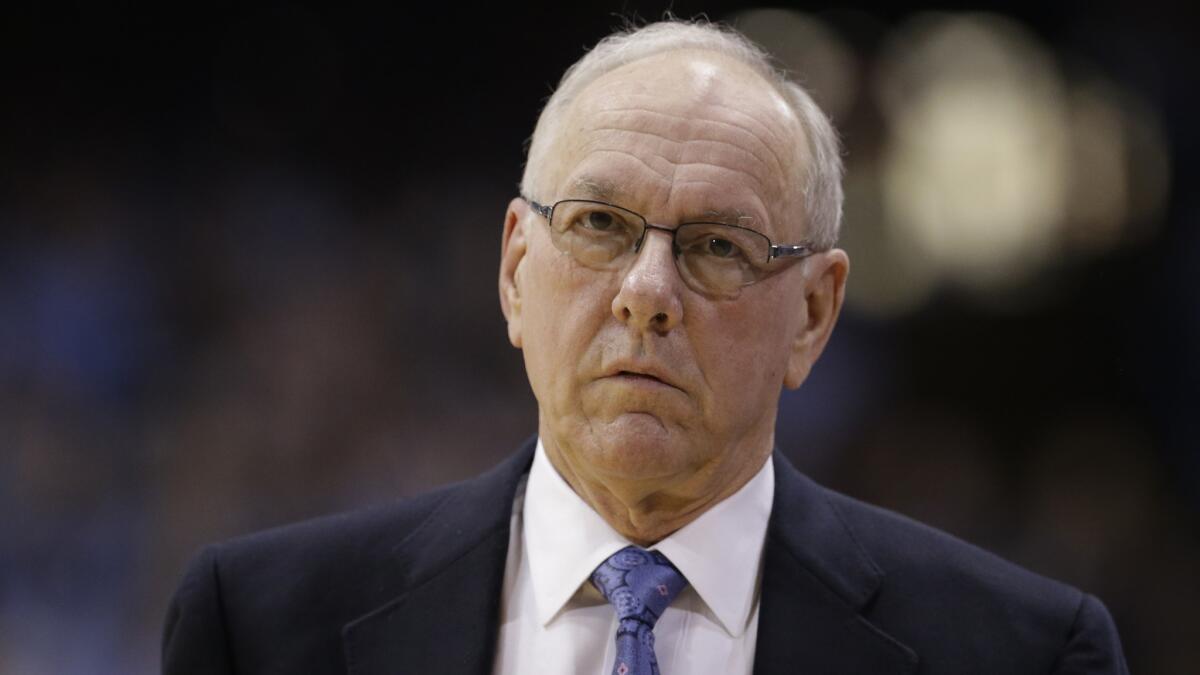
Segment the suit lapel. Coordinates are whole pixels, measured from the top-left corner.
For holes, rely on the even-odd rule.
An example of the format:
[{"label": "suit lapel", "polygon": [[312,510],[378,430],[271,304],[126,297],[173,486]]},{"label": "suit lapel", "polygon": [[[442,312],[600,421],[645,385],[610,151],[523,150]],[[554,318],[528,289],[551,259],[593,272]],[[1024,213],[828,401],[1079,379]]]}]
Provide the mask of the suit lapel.
[{"label": "suit lapel", "polygon": [[[496,643],[512,503],[516,488],[530,463],[535,442],[532,438],[515,456],[486,475],[450,490],[446,499],[422,525],[395,548],[397,573],[403,580],[400,593],[372,611],[344,626],[343,637],[348,674],[369,675],[439,672],[487,675],[491,670]],[[754,673],[770,675],[802,671],[818,673],[912,673],[917,666],[917,654],[867,621],[860,613],[877,591],[883,575],[853,538],[820,487],[796,471],[777,450],[775,454],[775,499],[765,547]]]},{"label": "suit lapel", "polygon": [[777,450],[775,456],[776,494],[765,547],[754,673],[761,675],[793,673],[799,670],[817,673],[911,673],[917,668],[917,654],[863,618],[861,612],[879,588],[883,576],[853,537],[820,487],[794,469]]},{"label": "suit lapel", "polygon": [[396,547],[396,573],[404,579],[401,594],[344,627],[343,638],[348,674],[371,675],[414,673],[455,673],[488,675],[495,651],[513,499],[517,485],[530,464],[534,443],[531,439],[515,456],[486,475],[450,490],[447,498],[416,531]]}]

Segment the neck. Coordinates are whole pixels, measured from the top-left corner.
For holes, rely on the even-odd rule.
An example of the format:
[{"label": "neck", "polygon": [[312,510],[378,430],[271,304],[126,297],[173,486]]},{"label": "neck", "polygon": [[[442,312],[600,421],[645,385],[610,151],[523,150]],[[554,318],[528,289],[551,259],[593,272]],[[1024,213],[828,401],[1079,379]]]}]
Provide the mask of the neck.
[{"label": "neck", "polygon": [[[642,547],[651,546],[695,520],[709,509],[735,493],[754,477],[768,459],[773,445],[773,434],[755,449],[744,448],[718,453],[716,457],[688,475],[639,481],[612,477],[590,470],[585,461],[543,431],[541,439],[550,463],[571,488],[618,533],[630,541]],[[751,457],[732,466],[731,459]]]}]

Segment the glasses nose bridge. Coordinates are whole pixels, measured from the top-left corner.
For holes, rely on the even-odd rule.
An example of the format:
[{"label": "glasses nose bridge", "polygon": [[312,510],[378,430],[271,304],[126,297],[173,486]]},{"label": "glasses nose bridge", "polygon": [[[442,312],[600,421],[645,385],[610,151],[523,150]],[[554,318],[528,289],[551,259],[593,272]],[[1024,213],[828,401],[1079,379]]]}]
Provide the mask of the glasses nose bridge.
[{"label": "glasses nose bridge", "polygon": [[671,228],[660,225],[652,224],[645,220],[643,232],[635,243],[634,250],[634,254],[639,253],[645,241],[648,234],[651,230],[656,230],[664,232],[670,236],[673,256],[676,252],[676,241],[675,239],[678,227]]},{"label": "glasses nose bridge", "polygon": [[674,268],[675,273],[682,279],[686,279],[681,264],[678,247],[675,239],[678,227],[672,228],[654,224],[644,220],[644,229],[634,245],[632,253],[625,266],[627,274],[634,267],[639,265],[640,252],[651,230],[656,230],[665,233],[670,239],[671,264]]}]

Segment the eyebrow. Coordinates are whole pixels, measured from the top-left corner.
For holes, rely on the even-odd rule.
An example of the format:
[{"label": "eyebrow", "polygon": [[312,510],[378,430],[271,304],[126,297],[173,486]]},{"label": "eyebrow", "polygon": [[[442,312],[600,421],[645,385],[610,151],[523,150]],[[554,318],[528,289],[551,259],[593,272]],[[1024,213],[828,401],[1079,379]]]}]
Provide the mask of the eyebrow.
[{"label": "eyebrow", "polygon": [[733,208],[724,210],[710,209],[700,212],[699,216],[718,222],[739,225],[744,227],[757,222],[753,216],[747,214],[740,209]]},{"label": "eyebrow", "polygon": [[583,193],[589,198],[604,201],[615,201],[626,194],[614,182],[590,177],[582,177],[572,182],[571,193],[579,192]]}]

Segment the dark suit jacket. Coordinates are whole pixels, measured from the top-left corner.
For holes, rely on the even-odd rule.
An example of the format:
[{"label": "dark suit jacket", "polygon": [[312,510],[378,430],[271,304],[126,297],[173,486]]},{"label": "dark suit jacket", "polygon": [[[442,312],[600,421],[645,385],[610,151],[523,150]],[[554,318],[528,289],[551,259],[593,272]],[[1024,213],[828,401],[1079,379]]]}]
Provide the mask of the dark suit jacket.
[{"label": "dark suit jacket", "polygon": [[[478,478],[385,507],[288,526],[209,547],[192,562],[172,602],[165,626],[163,661],[166,675],[238,673],[489,674],[497,641],[499,608],[515,489],[531,463],[532,439],[513,458]],[[765,547],[755,673],[833,674],[908,673],[948,674],[1127,673],[1115,627],[1101,602],[1075,589],[1033,574],[945,534],[818,486],[775,452],[776,493]]]}]

